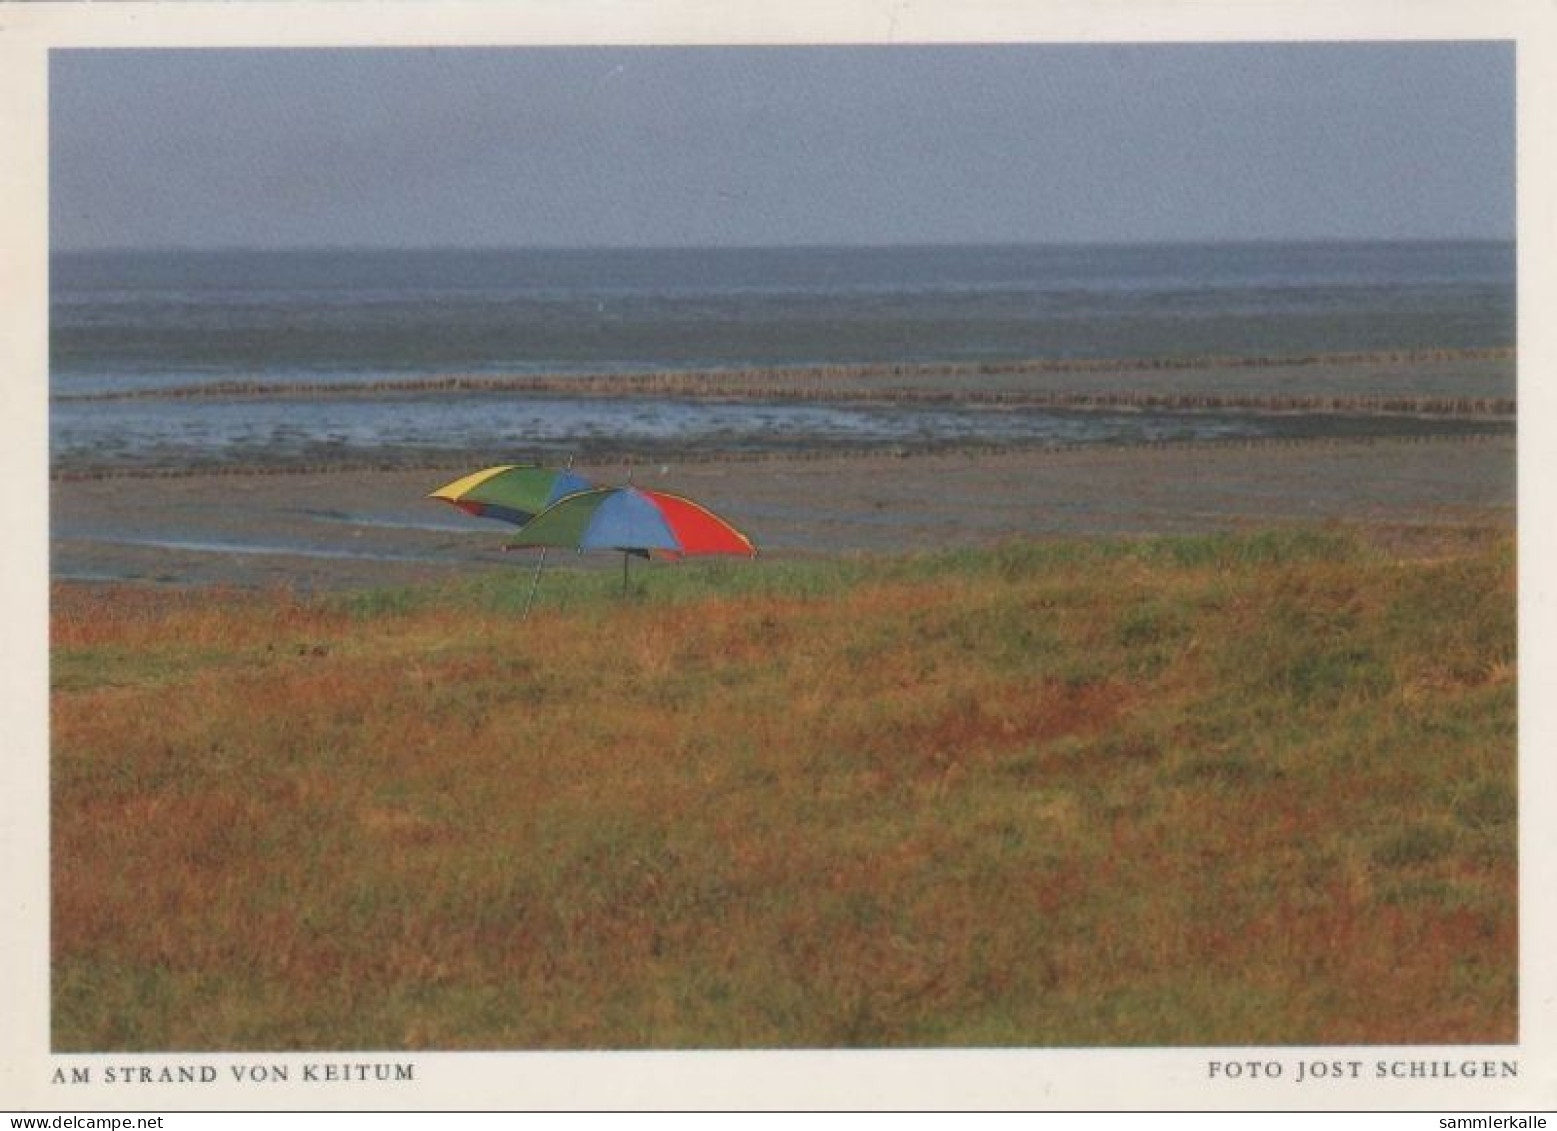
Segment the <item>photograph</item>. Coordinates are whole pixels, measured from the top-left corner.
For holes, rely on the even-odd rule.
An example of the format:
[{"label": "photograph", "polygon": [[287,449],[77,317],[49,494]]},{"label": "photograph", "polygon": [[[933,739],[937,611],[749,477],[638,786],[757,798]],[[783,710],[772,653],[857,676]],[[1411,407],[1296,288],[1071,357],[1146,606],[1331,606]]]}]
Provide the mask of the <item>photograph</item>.
[{"label": "photograph", "polygon": [[519,1054],[714,1054],[930,1057],[992,1055],[1169,1057],[1161,1083],[1209,1089],[1205,1104],[1405,1106],[1412,1094],[1557,1097],[1530,1040],[1531,906],[1521,787],[1521,472],[1526,270],[1518,46],[1512,36],[793,39],[590,41],[432,38],[51,42],[35,73],[46,86],[40,405],[46,612],[40,940],[43,1102],[205,1103],[236,1082],[239,1107],[339,1085],[408,1105],[449,1053],[500,1066]]}]

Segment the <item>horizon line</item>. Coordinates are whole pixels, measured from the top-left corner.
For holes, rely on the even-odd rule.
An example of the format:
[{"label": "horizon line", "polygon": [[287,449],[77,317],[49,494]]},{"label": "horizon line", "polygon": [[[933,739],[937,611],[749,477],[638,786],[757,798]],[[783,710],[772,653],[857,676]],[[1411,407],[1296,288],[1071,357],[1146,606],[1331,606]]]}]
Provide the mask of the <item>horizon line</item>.
[{"label": "horizon line", "polygon": [[443,253],[525,253],[582,252],[621,253],[795,251],[899,251],[957,249],[1048,249],[1295,246],[1497,244],[1517,246],[1517,235],[1446,235],[1442,236],[1282,236],[1257,237],[1064,240],[946,240],[848,243],[808,242],[782,243],[596,244],[366,244],[149,244],[50,246],[48,255],[109,254],[148,254]]}]

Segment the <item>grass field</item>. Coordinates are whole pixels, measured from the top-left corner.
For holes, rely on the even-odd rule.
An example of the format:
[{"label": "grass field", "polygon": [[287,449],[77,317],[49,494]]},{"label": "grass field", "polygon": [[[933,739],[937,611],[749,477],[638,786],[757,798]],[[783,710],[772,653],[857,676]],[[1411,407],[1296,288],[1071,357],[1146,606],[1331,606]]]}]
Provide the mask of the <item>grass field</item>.
[{"label": "grass field", "polygon": [[1470,540],[1434,560],[1397,557],[1344,530],[1309,529],[1221,537],[1028,543],[928,557],[641,567],[626,599],[613,572],[548,575],[535,615],[519,621],[528,575],[490,576],[462,586],[303,599],[280,594],[57,586],[53,610],[53,1043],[55,1050],[621,1048],[1507,1042],[1516,1039],[1516,609],[1512,539]]}]

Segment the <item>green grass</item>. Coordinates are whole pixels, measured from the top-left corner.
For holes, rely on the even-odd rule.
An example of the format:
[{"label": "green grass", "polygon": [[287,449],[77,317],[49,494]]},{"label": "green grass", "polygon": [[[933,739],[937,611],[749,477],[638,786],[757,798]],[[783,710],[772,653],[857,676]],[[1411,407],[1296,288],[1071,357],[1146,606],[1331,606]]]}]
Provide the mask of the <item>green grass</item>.
[{"label": "green grass", "polygon": [[638,566],[625,599],[615,571],[548,571],[532,617],[521,622],[528,576],[481,577],[459,585],[306,600],[290,596],[59,589],[54,607],[54,1045],[57,1050],[299,1048],[617,1048],[1498,1042],[1516,1039],[1515,618],[1513,545],[1494,539],[1440,561],[1396,560],[1341,530],[1314,529],[1220,537],[1044,542],[879,559]]}]

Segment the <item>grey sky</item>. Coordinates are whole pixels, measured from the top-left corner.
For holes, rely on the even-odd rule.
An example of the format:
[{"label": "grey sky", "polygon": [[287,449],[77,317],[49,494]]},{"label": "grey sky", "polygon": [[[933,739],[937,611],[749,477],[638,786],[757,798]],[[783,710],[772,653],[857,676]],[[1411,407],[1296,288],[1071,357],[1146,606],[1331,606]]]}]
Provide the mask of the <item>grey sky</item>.
[{"label": "grey sky", "polygon": [[734,48],[602,48],[67,51],[54,53],[51,71],[51,224],[54,246],[569,246],[1507,237],[1514,236],[1514,52],[1511,44],[1294,44],[1285,45]]}]

